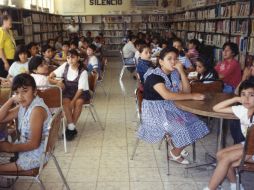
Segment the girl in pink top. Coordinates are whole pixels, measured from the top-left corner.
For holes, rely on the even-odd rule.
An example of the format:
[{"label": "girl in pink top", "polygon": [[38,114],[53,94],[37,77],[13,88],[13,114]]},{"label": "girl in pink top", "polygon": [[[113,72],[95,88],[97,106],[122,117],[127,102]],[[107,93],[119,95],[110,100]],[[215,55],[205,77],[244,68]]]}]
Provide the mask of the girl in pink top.
[{"label": "girl in pink top", "polygon": [[234,57],[239,53],[238,46],[237,44],[230,42],[226,42],[223,46],[223,58],[224,60],[216,65],[215,68],[215,69],[219,75],[219,77],[224,83],[224,87],[223,92],[228,93],[233,93],[236,87],[237,87],[241,80],[241,68],[239,63]]}]

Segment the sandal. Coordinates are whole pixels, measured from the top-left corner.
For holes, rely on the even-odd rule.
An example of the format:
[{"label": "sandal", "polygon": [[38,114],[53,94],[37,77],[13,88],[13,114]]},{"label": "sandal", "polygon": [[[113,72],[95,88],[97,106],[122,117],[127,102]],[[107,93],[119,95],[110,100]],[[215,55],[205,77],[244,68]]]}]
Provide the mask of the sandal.
[{"label": "sandal", "polygon": [[[166,140],[167,140],[169,145],[171,148],[172,150],[174,147],[172,143],[172,140],[170,139],[171,138],[166,136]],[[189,154],[189,152],[183,149],[180,154],[181,154],[182,157],[187,157]]]},{"label": "sandal", "polygon": [[[181,164],[186,165],[190,164],[190,162],[186,159],[181,156],[182,155],[176,156],[170,151],[169,152],[169,160],[174,161]],[[179,161],[179,159],[181,159],[182,157],[182,161]]]}]

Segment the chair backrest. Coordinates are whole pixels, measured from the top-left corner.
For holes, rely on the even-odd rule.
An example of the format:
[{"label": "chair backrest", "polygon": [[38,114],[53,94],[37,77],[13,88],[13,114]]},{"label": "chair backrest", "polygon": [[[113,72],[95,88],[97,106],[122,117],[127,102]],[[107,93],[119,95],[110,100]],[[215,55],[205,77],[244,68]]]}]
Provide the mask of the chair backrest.
[{"label": "chair backrest", "polygon": [[39,97],[43,99],[46,105],[50,108],[55,108],[62,107],[62,91],[60,87],[54,85],[50,86],[52,85],[48,86],[38,86],[37,89],[37,93]]},{"label": "chair backrest", "polygon": [[193,93],[197,93],[214,92],[222,92],[223,90],[223,81],[217,80],[219,81],[212,81],[209,83],[205,83],[198,81],[192,81],[190,85],[191,85],[191,92]]},{"label": "chair backrest", "polygon": [[11,94],[11,88],[4,88],[0,87],[0,108],[1,106],[2,105],[10,98]]},{"label": "chair backrest", "polygon": [[88,77],[89,85],[90,92],[91,90],[94,94],[95,93],[96,85],[98,78],[98,73],[96,72],[91,72]]},{"label": "chair backrest", "polygon": [[142,91],[138,88],[137,87],[136,93],[136,97],[138,105],[140,115],[141,113],[142,110],[141,110],[143,98],[143,92],[140,92]]},{"label": "chair backrest", "polygon": [[252,126],[248,128],[246,139],[245,145],[244,149],[245,147],[245,151],[246,155],[254,155],[254,125],[252,125]]}]

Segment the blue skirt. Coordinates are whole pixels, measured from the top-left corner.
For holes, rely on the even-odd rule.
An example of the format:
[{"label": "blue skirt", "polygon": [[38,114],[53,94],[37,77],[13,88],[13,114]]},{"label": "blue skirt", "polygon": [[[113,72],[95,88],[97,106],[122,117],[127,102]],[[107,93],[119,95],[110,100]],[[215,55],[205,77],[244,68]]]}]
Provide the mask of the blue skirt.
[{"label": "blue skirt", "polygon": [[209,131],[206,125],[203,121],[199,120],[198,117],[191,113],[178,109],[172,101],[163,100],[153,101],[143,99],[142,105],[141,124],[137,134],[139,138],[150,143],[156,143],[162,140],[162,139],[167,132],[171,136],[174,146],[178,148],[184,147],[190,144],[203,137],[209,133]]}]

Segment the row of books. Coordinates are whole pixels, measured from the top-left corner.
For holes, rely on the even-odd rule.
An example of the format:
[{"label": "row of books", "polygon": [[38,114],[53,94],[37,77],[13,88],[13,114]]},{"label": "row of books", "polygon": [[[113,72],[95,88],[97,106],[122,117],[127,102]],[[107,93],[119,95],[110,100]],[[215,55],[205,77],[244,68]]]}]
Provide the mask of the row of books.
[{"label": "row of books", "polygon": [[108,44],[122,44],[122,39],[120,38],[105,38],[105,43]]},{"label": "row of books", "polygon": [[238,44],[239,48],[240,53],[241,52],[245,52],[243,53],[247,52],[248,48],[248,38],[245,36],[232,36],[231,38],[230,36],[230,41],[235,43]]},{"label": "row of books", "polygon": [[30,44],[28,43],[33,42],[33,36],[31,35],[32,36],[28,35],[30,36],[26,36],[24,37],[25,43],[26,44]]},{"label": "row of books", "polygon": [[26,25],[32,25],[32,17],[30,16],[23,18],[23,24]]},{"label": "row of books", "polygon": [[230,31],[230,20],[219,20],[221,21],[217,21],[216,24],[216,29],[217,31],[215,32],[224,33],[229,33]]},{"label": "row of books", "polygon": [[118,30],[123,30],[123,24],[106,24],[108,23],[104,24],[104,30],[115,30],[113,29]]},{"label": "row of books", "polygon": [[24,26],[24,35],[26,36],[34,34],[33,33],[33,29],[32,25],[26,25],[28,26]]},{"label": "row of books", "polygon": [[247,16],[249,16],[250,10],[250,2],[237,2],[233,5],[232,6],[232,17]]},{"label": "row of books", "polygon": [[235,20],[231,21],[231,33],[235,33],[245,35],[249,34],[248,33],[248,24],[249,24],[248,20],[238,19],[239,20]]},{"label": "row of books", "polygon": [[169,28],[169,24],[165,23],[147,23],[147,29],[156,29],[160,30],[167,29]]},{"label": "row of books", "polygon": [[[254,37],[254,18],[251,22],[251,35],[253,35]],[[253,10],[254,10],[254,9],[253,8]]]},{"label": "row of books", "polygon": [[84,22],[81,26],[81,30],[91,30],[89,31],[96,30],[102,30],[102,26],[98,24],[84,24]]},{"label": "row of books", "polygon": [[104,31],[104,36],[107,37],[107,36],[110,37],[123,37],[124,36],[124,32],[122,31]]},{"label": "row of books", "polygon": [[146,30],[146,23],[129,23],[125,25],[126,30]]},{"label": "row of books", "polygon": [[[100,32],[101,31],[91,31],[91,35],[94,36],[98,36]],[[88,31],[82,31],[83,36],[86,36],[86,32]]]},{"label": "row of books", "polygon": [[54,15],[49,15],[43,14],[33,13],[32,16],[32,21],[35,22],[50,23],[62,23],[63,21],[63,17]]},{"label": "row of books", "polygon": [[248,52],[252,54],[253,56],[254,54],[254,37],[252,37],[250,38],[249,39]]}]

